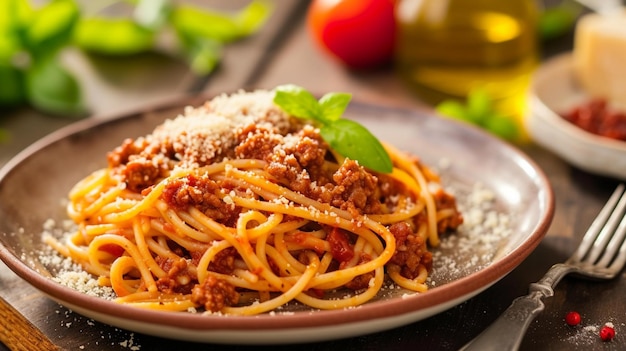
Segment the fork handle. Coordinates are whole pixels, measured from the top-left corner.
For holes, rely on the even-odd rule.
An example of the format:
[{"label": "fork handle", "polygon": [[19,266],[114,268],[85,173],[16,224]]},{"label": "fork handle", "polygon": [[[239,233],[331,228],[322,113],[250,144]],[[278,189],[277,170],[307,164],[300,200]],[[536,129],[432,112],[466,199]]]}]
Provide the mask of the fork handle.
[{"label": "fork handle", "polygon": [[571,267],[564,264],[556,264],[548,271],[542,279],[537,282],[530,285],[529,290],[529,294],[516,298],[512,303],[495,322],[478,336],[460,349],[466,351],[483,351],[492,350],[496,351],[517,350],[530,324],[539,313],[544,310],[543,298],[553,296],[554,293],[553,288],[560,280],[564,275],[571,271]]},{"label": "fork handle", "polygon": [[541,293],[536,291],[525,296],[519,297],[513,301],[511,305],[505,311],[490,327],[469,343],[464,346],[461,350],[468,351],[480,350],[481,351],[492,350],[496,351],[511,350],[517,350],[530,324],[539,313],[543,310],[545,306],[541,298],[545,296]]}]

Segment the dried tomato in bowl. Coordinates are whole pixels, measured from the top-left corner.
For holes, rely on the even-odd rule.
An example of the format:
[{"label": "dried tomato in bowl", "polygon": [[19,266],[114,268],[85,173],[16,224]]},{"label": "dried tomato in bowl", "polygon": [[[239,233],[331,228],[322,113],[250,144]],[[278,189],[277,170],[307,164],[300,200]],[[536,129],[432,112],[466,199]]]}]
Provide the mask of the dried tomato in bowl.
[{"label": "dried tomato in bowl", "polygon": [[610,107],[606,99],[595,98],[574,107],[566,113],[560,114],[564,119],[581,128],[591,133],[605,137],[619,140],[626,141],[626,113]]}]

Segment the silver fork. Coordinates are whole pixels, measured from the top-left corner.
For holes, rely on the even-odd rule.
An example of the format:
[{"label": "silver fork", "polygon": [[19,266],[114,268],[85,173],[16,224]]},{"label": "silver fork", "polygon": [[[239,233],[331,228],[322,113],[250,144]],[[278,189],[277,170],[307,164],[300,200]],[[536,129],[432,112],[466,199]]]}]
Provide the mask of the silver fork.
[{"label": "silver fork", "polygon": [[529,286],[529,294],[515,299],[510,306],[494,323],[478,336],[463,347],[463,351],[486,350],[517,350],[530,323],[544,308],[543,298],[553,296],[554,288],[563,277],[570,273],[575,273],[585,277],[597,279],[612,279],[621,271],[626,261],[626,196],[624,184],[620,184],[602,209],[585,234],[577,250],[566,262],[553,265],[543,278]]}]

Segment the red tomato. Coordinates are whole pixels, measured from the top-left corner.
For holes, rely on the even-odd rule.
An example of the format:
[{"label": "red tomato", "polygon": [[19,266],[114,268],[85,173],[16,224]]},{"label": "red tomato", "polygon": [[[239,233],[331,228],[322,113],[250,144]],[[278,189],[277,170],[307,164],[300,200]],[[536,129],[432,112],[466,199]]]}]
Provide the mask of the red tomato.
[{"label": "red tomato", "polygon": [[394,11],[394,0],[313,0],[308,10],[307,19],[307,25],[310,32],[316,42],[348,66],[359,69],[370,68],[381,65],[388,62],[392,56],[396,32],[396,27]]}]

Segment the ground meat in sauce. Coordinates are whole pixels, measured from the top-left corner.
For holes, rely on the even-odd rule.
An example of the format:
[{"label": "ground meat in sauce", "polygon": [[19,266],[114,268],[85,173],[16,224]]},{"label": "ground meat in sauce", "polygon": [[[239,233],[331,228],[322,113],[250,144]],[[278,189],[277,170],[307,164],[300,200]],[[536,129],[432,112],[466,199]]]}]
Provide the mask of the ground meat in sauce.
[{"label": "ground meat in sauce", "polygon": [[[204,284],[197,284],[197,277],[188,270],[189,265],[185,257],[177,260],[157,256],[155,259],[157,263],[167,274],[167,275],[158,279],[156,283],[158,290],[164,293],[171,294],[175,293],[186,294],[192,294],[192,301],[198,305],[203,306],[206,310],[216,312],[221,310],[225,306],[232,306],[238,302],[239,296],[234,287],[229,283],[210,276]],[[226,274],[231,274],[234,268],[234,263],[237,253],[236,249],[231,247],[219,252],[209,266],[209,270],[219,273]],[[189,254],[192,258],[192,262],[198,263],[203,253],[198,252]],[[174,246],[172,249],[175,253],[181,256],[185,254],[184,250],[178,246]]]},{"label": "ground meat in sauce", "polygon": [[203,306],[206,311],[217,312],[221,311],[224,307],[237,305],[240,296],[233,285],[224,280],[209,275],[203,283],[194,286],[191,292],[191,301],[197,305]]},{"label": "ground meat in sauce", "polygon": [[328,151],[326,143],[322,141],[321,136],[312,128],[308,127],[283,140],[284,144],[280,145],[280,148],[275,148],[272,153],[265,155],[264,160],[268,162],[266,170],[282,184],[286,184],[293,190],[312,198],[316,198],[315,193],[319,191],[317,188],[329,182],[329,170],[324,169],[325,158]]},{"label": "ground meat in sauce", "polygon": [[243,159],[247,158],[264,160],[273,153],[275,147],[280,144],[280,139],[275,136],[272,132],[264,128],[261,128],[251,125],[242,129],[236,136],[239,141],[238,145],[234,149],[236,157]]},{"label": "ground meat in sauce", "polygon": [[440,235],[451,230],[454,230],[463,223],[463,217],[461,213],[457,210],[456,198],[450,194],[440,189],[434,196],[435,203],[438,210],[442,210],[447,209],[453,210],[454,214],[439,221],[437,230]]},{"label": "ground meat in sauce", "polygon": [[188,210],[192,206],[219,223],[227,224],[232,226],[236,221],[241,210],[233,204],[226,204],[220,195],[222,190],[232,188],[227,184],[215,181],[205,176],[188,175],[184,177],[171,180],[165,185],[162,196],[165,202],[171,207],[178,210],[184,211]]},{"label": "ground meat in sauce", "polygon": [[[157,263],[168,273],[166,277],[160,278],[156,283],[160,291],[169,292],[190,293],[192,302],[208,311],[216,312],[220,311],[226,306],[233,306],[239,301],[239,295],[233,285],[210,275],[203,284],[191,284],[198,281],[196,277],[191,278],[186,270],[187,265],[186,260],[182,259],[175,262],[170,259],[164,259],[157,257]],[[163,196],[171,207],[181,209],[186,209],[192,205],[203,211],[215,219],[223,219],[235,217],[235,212],[224,211],[225,205],[217,193],[221,187],[206,177],[189,176],[184,178],[174,180],[166,185]],[[212,271],[227,274],[232,273],[237,251],[233,248],[227,248],[216,255],[209,268]],[[193,263],[197,264],[204,252],[189,252]],[[172,249],[181,256],[185,253],[178,246]],[[181,285],[181,281],[187,283]]]},{"label": "ground meat in sauce", "polygon": [[412,231],[410,226],[406,223],[401,222],[390,225],[389,229],[396,239],[396,252],[391,259],[390,262],[401,267],[401,275],[407,278],[412,279],[416,278],[419,274],[419,268],[422,264],[429,272],[432,268],[432,254],[428,251],[424,240],[415,235]]},{"label": "ground meat in sauce", "polygon": [[186,260],[182,258],[175,261],[169,258],[165,259],[157,255],[156,262],[167,274],[166,276],[159,278],[156,282],[159,291],[166,293],[178,293],[187,294],[191,292],[192,285],[196,278],[187,270],[188,264]]},{"label": "ground meat in sauce", "polygon": [[144,189],[148,188],[167,176],[171,168],[171,159],[173,155],[171,147],[168,143],[151,143],[145,138],[138,138],[137,140],[127,139],[118,147],[107,154],[108,163],[114,174],[121,176],[123,180],[127,185],[127,189],[139,193]]},{"label": "ground meat in sauce", "polygon": [[366,213],[378,213],[380,210],[380,197],[377,191],[377,177],[368,172],[355,161],[347,159],[339,169],[333,176],[336,186],[332,191],[333,197],[331,201],[331,205],[350,211],[354,215]]},{"label": "ground meat in sauce", "polygon": [[211,262],[209,266],[209,270],[219,273],[226,274],[231,274],[235,267],[235,260],[237,256],[237,251],[234,247],[229,247],[217,253]]},{"label": "ground meat in sauce", "polygon": [[[373,271],[355,277],[349,282],[345,284],[345,287],[356,291],[368,288],[372,280],[375,276],[375,273]],[[364,254],[362,254],[359,260],[358,264],[363,264],[367,262],[371,261],[371,256]]]},{"label": "ground meat in sauce", "polygon": [[138,160],[134,161],[130,161],[122,168],[120,173],[125,177],[128,189],[135,192],[139,192],[151,186],[167,175],[167,170],[161,168],[158,164],[156,165],[152,162],[148,160]]}]

